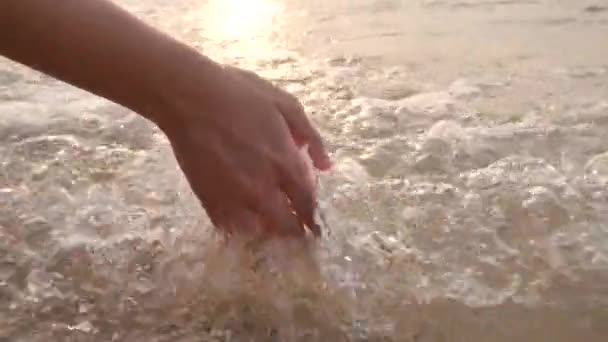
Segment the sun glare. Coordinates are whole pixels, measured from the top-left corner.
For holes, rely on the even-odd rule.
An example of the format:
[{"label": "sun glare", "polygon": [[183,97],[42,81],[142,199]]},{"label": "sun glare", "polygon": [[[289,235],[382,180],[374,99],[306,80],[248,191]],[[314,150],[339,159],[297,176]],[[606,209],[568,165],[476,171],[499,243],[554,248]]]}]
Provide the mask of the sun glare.
[{"label": "sun glare", "polygon": [[279,8],[278,4],[271,0],[220,0],[213,3],[211,12],[206,13],[213,18],[212,33],[223,39],[244,41],[266,36],[272,32],[274,25],[275,18],[278,12]]}]

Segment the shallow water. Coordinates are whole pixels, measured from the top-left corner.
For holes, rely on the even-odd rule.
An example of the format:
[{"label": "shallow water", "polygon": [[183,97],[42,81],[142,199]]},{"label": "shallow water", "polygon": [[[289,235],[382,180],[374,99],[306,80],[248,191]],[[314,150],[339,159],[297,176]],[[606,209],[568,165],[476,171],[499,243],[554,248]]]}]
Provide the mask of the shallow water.
[{"label": "shallow water", "polygon": [[[260,246],[263,250],[253,255],[223,245],[214,234],[177,167],[164,137],[149,123],[119,107],[7,61],[0,62],[0,341],[555,341],[605,341],[608,336],[608,49],[608,4],[602,1],[530,0],[329,1],[217,0],[203,1],[123,0],[119,1],[146,20],[174,34],[217,59],[254,69],[298,95],[327,139],[336,167],[320,179],[321,200],[329,231],[312,255],[296,246]],[[271,254],[270,262],[259,258]]]}]

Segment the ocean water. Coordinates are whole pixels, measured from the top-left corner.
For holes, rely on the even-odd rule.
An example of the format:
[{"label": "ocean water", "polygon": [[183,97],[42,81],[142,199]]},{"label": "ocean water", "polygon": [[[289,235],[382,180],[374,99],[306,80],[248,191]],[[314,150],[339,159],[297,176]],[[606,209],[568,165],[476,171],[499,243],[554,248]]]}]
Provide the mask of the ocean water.
[{"label": "ocean water", "polygon": [[425,341],[605,341],[608,337],[608,29],[608,5],[605,1],[529,0],[342,0],[316,1],[273,0],[119,0],[135,14],[218,60],[255,70],[298,96],[326,139],[336,167],[319,176],[320,202],[326,223],[323,240],[311,246],[260,245],[252,250],[224,244],[214,233],[179,170],[164,136],[154,126],[123,108],[5,60],[0,60],[0,341],[22,342],[49,341]]}]

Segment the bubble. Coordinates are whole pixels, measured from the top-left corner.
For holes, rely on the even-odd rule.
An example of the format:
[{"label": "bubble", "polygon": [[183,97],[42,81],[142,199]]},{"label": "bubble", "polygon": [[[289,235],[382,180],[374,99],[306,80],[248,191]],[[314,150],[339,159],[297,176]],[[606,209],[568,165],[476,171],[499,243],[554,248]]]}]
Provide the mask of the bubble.
[{"label": "bubble", "polygon": [[594,156],[586,163],[585,167],[585,171],[597,176],[604,177],[608,177],[608,151]]}]

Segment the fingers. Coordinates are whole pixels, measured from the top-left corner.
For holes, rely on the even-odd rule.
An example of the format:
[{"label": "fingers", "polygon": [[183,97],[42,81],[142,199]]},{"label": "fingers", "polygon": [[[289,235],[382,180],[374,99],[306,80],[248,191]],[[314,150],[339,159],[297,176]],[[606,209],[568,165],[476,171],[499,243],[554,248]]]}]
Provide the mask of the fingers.
[{"label": "fingers", "polygon": [[276,103],[291,132],[292,136],[298,147],[309,144],[309,154],[313,162],[315,167],[321,170],[328,170],[331,166],[331,162],[326,150],[322,139],[319,133],[313,126],[309,120],[301,104],[297,98],[262,78],[256,73],[242,69],[234,68],[240,75],[252,82],[256,85],[266,89],[275,94],[276,98]]},{"label": "fingers", "polygon": [[308,143],[309,154],[315,166],[321,170],[328,170],[331,166],[331,162],[324,145],[323,141],[320,135],[309,120],[300,102],[294,97],[283,92],[280,102],[277,104],[293,136],[294,140],[298,146],[302,146]]},{"label": "fingers", "polygon": [[289,159],[290,162],[284,164],[283,168],[280,172],[281,178],[281,187],[289,199],[293,209],[302,222],[308,227],[315,236],[320,236],[320,227],[314,222],[314,216],[317,205],[316,201],[314,185],[310,177],[308,167],[297,152],[295,145],[292,144],[291,151],[288,153],[293,157]]},{"label": "fingers", "polygon": [[261,218],[271,235],[286,237],[290,237],[301,236],[306,234],[301,222],[291,209],[286,197],[278,188],[277,190],[269,194],[258,208]]},{"label": "fingers", "polygon": [[225,231],[231,235],[234,234],[239,234],[252,235],[256,234],[260,232],[261,228],[259,217],[255,212],[245,207],[242,207],[237,209],[231,210],[229,214],[226,217],[225,223],[221,226]]}]

